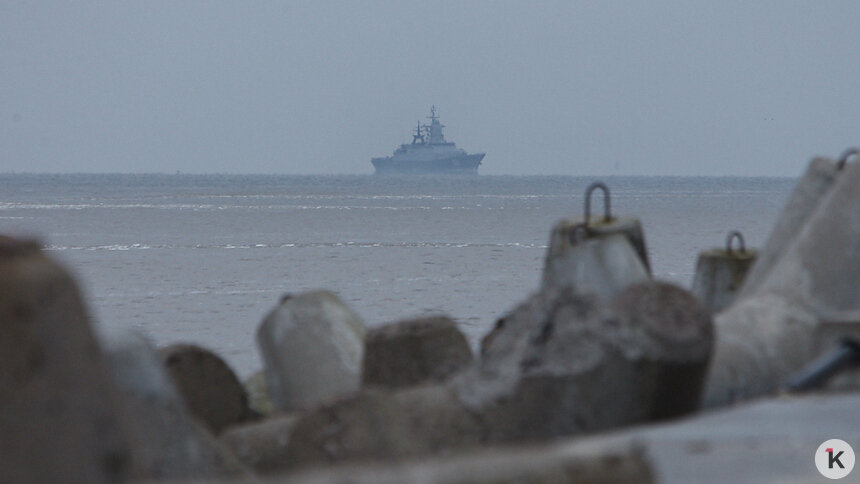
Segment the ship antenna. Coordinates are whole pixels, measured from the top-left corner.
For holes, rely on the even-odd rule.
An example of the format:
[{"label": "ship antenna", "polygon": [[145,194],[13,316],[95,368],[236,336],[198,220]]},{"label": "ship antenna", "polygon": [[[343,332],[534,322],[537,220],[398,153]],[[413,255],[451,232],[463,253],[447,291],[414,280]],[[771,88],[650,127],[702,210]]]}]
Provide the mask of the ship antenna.
[{"label": "ship antenna", "polygon": [[417,124],[415,135],[413,135],[413,141],[412,143],[414,144],[419,141],[419,139],[422,144],[424,143],[424,138],[422,134],[420,120]]}]

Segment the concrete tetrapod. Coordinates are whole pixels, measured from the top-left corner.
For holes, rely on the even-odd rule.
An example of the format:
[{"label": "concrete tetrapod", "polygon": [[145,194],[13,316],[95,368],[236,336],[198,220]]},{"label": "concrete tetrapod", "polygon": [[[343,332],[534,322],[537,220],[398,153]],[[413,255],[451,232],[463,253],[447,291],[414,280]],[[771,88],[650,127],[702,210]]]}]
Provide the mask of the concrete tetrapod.
[{"label": "concrete tetrapod", "polygon": [[[781,386],[787,377],[830,347],[841,336],[860,333],[860,300],[857,290],[860,285],[860,163],[847,165],[834,187],[820,203],[803,228],[786,248],[763,280],[741,299],[717,317],[718,338],[714,361],[707,388],[706,405],[719,405],[772,392]],[[830,322],[840,322],[835,329]],[[843,323],[854,320],[855,324]]]},{"label": "concrete tetrapod", "polygon": [[102,348],[108,360],[112,379],[121,392],[124,407],[128,416],[130,431],[133,438],[133,456],[135,467],[134,479],[188,479],[246,475],[247,471],[232,454],[219,444],[205,428],[191,417],[165,369],[156,350],[146,338],[136,332],[125,329],[111,329],[100,333]]},{"label": "concrete tetrapod", "polygon": [[472,354],[467,339],[459,330],[455,322],[447,317],[428,317],[403,321],[371,329],[367,333],[362,371],[362,385],[391,389],[432,382],[439,382],[468,365],[472,360]]},{"label": "concrete tetrapod", "polygon": [[190,412],[200,421],[206,424],[210,431],[217,434],[227,427],[250,419],[252,413],[248,405],[248,398],[242,385],[228,364],[213,352],[199,346],[190,344],[175,344],[159,349],[162,362]]},{"label": "concrete tetrapod", "polygon": [[[602,298],[610,298],[630,284],[650,280],[650,267],[642,227],[638,219],[621,218],[611,215],[609,189],[605,184],[598,182],[589,186],[585,193],[584,217],[561,220],[553,227],[545,260],[542,282],[542,287],[575,287],[579,290],[591,292]],[[604,213],[602,218],[592,218],[591,213],[591,194],[599,187],[604,193]]]},{"label": "concrete tetrapod", "polygon": [[257,329],[256,340],[265,364],[266,377],[273,402],[280,410],[289,411],[310,408],[326,401],[355,392],[359,389],[361,364],[366,329],[360,317],[334,294],[326,291],[313,291],[293,297],[287,297],[273,310],[266,317]]},{"label": "concrete tetrapod", "polygon": [[636,443],[626,443],[609,448],[599,445],[581,446],[564,442],[543,445],[501,446],[432,458],[393,463],[377,462],[312,470],[290,474],[283,479],[291,484],[345,483],[354,484],[395,484],[412,483],[431,484],[609,484],[613,483],[636,484],[650,484],[658,481],[646,452]]},{"label": "concrete tetrapod", "polygon": [[111,382],[77,286],[66,271],[42,252],[37,244],[0,236],[0,482],[74,482],[105,483],[125,480],[131,473],[131,451],[118,394]]},{"label": "concrete tetrapod", "polygon": [[583,231],[582,226],[568,221],[560,221],[553,229],[549,249],[546,256],[543,274],[542,288],[557,288],[572,287],[583,292],[590,292],[603,299],[610,298],[632,284],[648,281],[650,277],[645,267],[629,242],[628,238],[621,234],[599,235],[594,234],[578,239],[575,233]]},{"label": "concrete tetrapod", "polygon": [[271,473],[280,470],[285,464],[285,455],[288,450],[290,433],[298,418],[297,414],[289,414],[270,417],[260,421],[232,427],[228,429],[219,436],[219,441],[232,451],[235,456],[243,463],[258,473]]},{"label": "concrete tetrapod", "polygon": [[289,427],[289,434],[284,440],[286,447],[282,452],[256,450],[267,470],[292,469],[351,461],[370,460],[398,460],[406,458],[443,454],[458,449],[476,446],[482,442],[483,429],[478,419],[463,407],[452,392],[443,386],[417,386],[391,392],[366,389],[359,393],[300,414],[295,421],[276,425]]},{"label": "concrete tetrapod", "polygon": [[698,301],[684,290],[665,283],[650,282],[630,286],[609,303],[603,303],[593,295],[577,293],[571,289],[544,289],[517,307],[484,345],[482,359],[448,382],[465,406],[482,418],[490,442],[536,441],[559,436],[594,432],[636,423],[682,415],[697,409],[713,341],[713,330],[710,317]]},{"label": "concrete tetrapod", "polygon": [[758,256],[757,260],[745,278],[744,283],[740,291],[741,294],[750,293],[766,278],[773,267],[819,205],[826,195],[833,187],[840,175],[840,171],[835,161],[825,158],[815,158],[809,164],[806,171],[795,186]]}]

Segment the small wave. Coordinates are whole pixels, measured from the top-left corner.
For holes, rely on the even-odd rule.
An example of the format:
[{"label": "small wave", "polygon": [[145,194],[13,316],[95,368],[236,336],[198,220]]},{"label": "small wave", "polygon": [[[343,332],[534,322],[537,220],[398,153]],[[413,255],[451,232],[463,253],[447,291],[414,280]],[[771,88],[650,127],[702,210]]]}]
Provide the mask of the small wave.
[{"label": "small wave", "polygon": [[166,246],[152,246],[144,244],[114,244],[112,245],[84,246],[64,246],[50,245],[44,248],[47,250],[60,251],[73,250],[100,251],[118,251],[141,250],[145,250],[157,248],[169,248]]},{"label": "small wave", "polygon": [[83,246],[48,245],[44,249],[54,251],[112,251],[155,250],[200,249],[209,250],[245,250],[268,249],[305,248],[481,248],[498,249],[502,248],[535,249],[545,250],[548,246],[544,244],[522,243],[517,242],[507,243],[474,243],[452,242],[360,242],[348,241],[346,242],[322,242],[269,244],[259,243],[252,244],[192,245],[178,245],[140,244],[142,243]]}]

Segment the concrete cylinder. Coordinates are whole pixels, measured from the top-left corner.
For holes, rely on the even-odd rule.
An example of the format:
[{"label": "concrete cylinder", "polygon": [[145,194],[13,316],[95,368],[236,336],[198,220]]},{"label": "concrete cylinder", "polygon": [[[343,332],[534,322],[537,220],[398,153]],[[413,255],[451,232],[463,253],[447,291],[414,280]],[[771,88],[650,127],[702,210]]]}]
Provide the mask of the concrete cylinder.
[{"label": "concrete cylinder", "polygon": [[743,245],[743,240],[738,232],[731,232],[725,249],[718,248],[701,252],[698,258],[691,292],[699,299],[710,314],[716,314],[730,305],[743,284],[746,274],[757,258],[757,250],[748,250],[742,245],[737,249],[732,249],[730,244],[736,233]]}]

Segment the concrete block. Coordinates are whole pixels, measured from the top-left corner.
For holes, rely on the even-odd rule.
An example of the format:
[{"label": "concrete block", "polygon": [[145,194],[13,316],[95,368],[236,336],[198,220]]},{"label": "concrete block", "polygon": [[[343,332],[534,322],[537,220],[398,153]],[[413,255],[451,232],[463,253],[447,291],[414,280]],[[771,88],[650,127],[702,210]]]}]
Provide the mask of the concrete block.
[{"label": "concrete block", "polygon": [[465,409],[447,388],[440,386],[421,386],[390,392],[365,390],[358,394],[302,414],[292,427],[281,467],[292,469],[359,460],[398,460],[413,457],[437,455],[476,445],[482,442],[483,430],[477,418]]},{"label": "concrete block", "polygon": [[217,443],[211,434],[191,417],[165,369],[156,350],[146,338],[130,330],[122,329],[112,329],[101,333],[101,344],[106,356],[114,383],[120,390],[132,437],[135,479],[188,479],[246,475],[247,471],[227,450]]},{"label": "concrete block", "polygon": [[577,291],[592,293],[603,299],[608,299],[617,294],[629,285],[650,280],[647,269],[642,263],[626,236],[619,234],[600,235],[592,234],[579,238],[576,232],[582,232],[581,225],[567,221],[560,221],[553,229],[549,248],[545,260],[542,281],[542,288],[555,288],[574,287]]},{"label": "concrete block", "polygon": [[683,415],[697,409],[713,341],[711,318],[694,297],[682,289],[663,283],[649,282],[628,287],[609,303],[604,303],[593,295],[577,293],[570,289],[540,291],[509,314],[490,340],[484,342],[482,359],[465,371],[448,382],[463,403],[482,418],[491,442],[514,442],[593,432],[646,421]]},{"label": "concrete block", "polygon": [[474,452],[399,463],[382,463],[342,466],[290,474],[284,477],[292,484],[347,482],[355,484],[398,484],[402,483],[439,484],[502,484],[525,483],[536,484],[613,483],[646,484],[657,482],[658,476],[653,470],[647,454],[636,444],[619,445],[613,448],[601,446],[576,446],[568,443],[537,446],[489,448]]},{"label": "concrete block", "polygon": [[654,366],[654,390],[647,400],[651,405],[649,420],[674,418],[692,413],[699,409],[716,338],[712,319],[706,310],[692,294],[674,285],[662,282],[650,282],[629,287],[611,301],[611,308],[620,322],[617,340],[627,357],[633,360],[639,357]]},{"label": "concrete block", "polygon": [[825,158],[815,158],[809,164],[806,171],[795,186],[776,222],[767,240],[761,249],[758,259],[747,275],[741,292],[745,294],[750,293],[767,277],[774,265],[780,258],[785,250],[800,232],[807,221],[834,185],[840,174],[835,161]]},{"label": "concrete block", "polygon": [[[827,349],[820,343],[836,339],[833,326],[825,323],[834,320],[834,315],[860,312],[860,300],[857,290],[860,285],[860,164],[854,163],[846,166],[831,189],[764,278],[748,293],[744,290],[743,298],[715,318],[719,336],[706,397],[706,405],[720,405],[773,392],[780,387],[788,377]],[[844,334],[858,334],[856,330],[843,326]]]},{"label": "concrete block", "polygon": [[[591,292],[602,298],[612,297],[630,284],[650,280],[650,265],[645,245],[644,232],[638,219],[620,218],[611,214],[609,189],[604,183],[596,182],[587,187],[584,204],[584,215],[582,219],[574,218],[561,220],[553,227],[545,260],[542,287],[574,287],[581,292]],[[591,195],[596,188],[604,192],[604,212],[602,217],[593,217],[591,213]]]},{"label": "concrete block", "polygon": [[715,314],[726,308],[733,302],[741,287],[750,268],[757,259],[757,251],[742,246],[736,249],[731,249],[728,245],[725,249],[716,248],[700,253],[697,262],[691,292],[699,299],[710,314]]},{"label": "concrete block", "polygon": [[403,321],[371,329],[367,332],[362,370],[362,385],[393,389],[425,383],[441,381],[468,365],[472,360],[472,354],[468,342],[453,320],[446,317],[430,317]]},{"label": "concrete block", "polygon": [[288,411],[311,408],[323,402],[355,392],[359,389],[361,364],[366,329],[359,316],[347,306],[334,294],[326,291],[315,291],[287,298],[266,317],[257,330],[257,343],[263,357],[270,393],[277,408]]},{"label": "concrete block", "polygon": [[216,354],[199,346],[187,344],[175,344],[159,349],[161,360],[190,413],[217,435],[226,427],[237,424],[251,418],[251,413],[243,386],[228,365]]},{"label": "concrete block", "polygon": [[69,273],[40,250],[38,244],[0,236],[0,482],[80,482],[103,483],[122,481],[131,475],[131,448],[118,395],[110,380],[106,366],[90,326],[89,317],[77,287]]},{"label": "concrete block", "polygon": [[289,414],[276,416],[265,420],[232,427],[220,435],[219,441],[235,455],[242,463],[261,475],[277,471],[283,466],[285,461],[291,432],[298,419],[298,414]]}]

